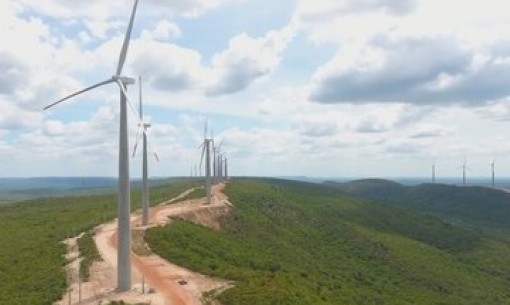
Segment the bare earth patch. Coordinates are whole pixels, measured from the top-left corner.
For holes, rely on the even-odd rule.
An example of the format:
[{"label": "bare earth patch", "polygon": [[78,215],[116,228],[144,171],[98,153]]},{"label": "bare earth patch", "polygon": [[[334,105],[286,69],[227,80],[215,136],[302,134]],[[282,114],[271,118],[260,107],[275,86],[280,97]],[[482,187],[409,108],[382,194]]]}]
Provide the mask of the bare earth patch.
[{"label": "bare earth patch", "polygon": [[[122,300],[128,303],[145,303],[153,305],[203,305],[208,296],[215,295],[233,286],[231,282],[212,278],[189,270],[171,263],[158,256],[151,253],[143,238],[147,227],[142,227],[140,213],[132,213],[132,270],[133,288],[130,292],[116,293],[117,225],[116,220],[95,227],[94,241],[103,260],[102,262],[94,262],[91,268],[89,282],[81,283],[81,302],[79,302],[77,273],[79,266],[79,254],[76,244],[76,237],[65,241],[68,246],[68,273],[71,277],[71,304],[80,304],[89,305],[106,304],[112,300]],[[175,198],[162,203],[150,211],[150,226],[167,224],[171,221],[171,217],[179,217],[218,230],[220,229],[219,219],[230,211],[232,205],[222,191],[225,184],[219,184],[212,187],[213,193],[212,202],[208,205],[205,198],[182,201],[171,205],[191,193],[193,189],[188,190]],[[60,305],[69,304],[69,293],[65,294],[60,302],[55,303]]]}]

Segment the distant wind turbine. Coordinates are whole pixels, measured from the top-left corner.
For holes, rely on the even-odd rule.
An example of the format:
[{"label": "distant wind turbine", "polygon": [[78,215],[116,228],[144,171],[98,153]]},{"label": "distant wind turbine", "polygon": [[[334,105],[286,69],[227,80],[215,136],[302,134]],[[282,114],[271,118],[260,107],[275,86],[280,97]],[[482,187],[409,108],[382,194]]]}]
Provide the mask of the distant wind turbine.
[{"label": "distant wind turbine", "polygon": [[211,203],[211,166],[211,148],[213,141],[207,138],[207,120],[206,122],[204,132],[204,139],[202,143],[199,147],[199,149],[202,148],[200,163],[199,167],[201,167],[205,156],[205,186],[207,198],[207,204]]},{"label": "distant wind turbine", "polygon": [[[143,145],[142,149],[143,153],[142,176],[142,190],[141,194],[142,198],[142,225],[144,226],[148,225],[149,215],[149,199],[148,176],[148,171],[147,142],[147,132],[151,125],[151,124],[144,121],[143,110],[142,87],[142,79],[140,75],[139,80],[139,125],[138,123],[139,128],[136,135],[135,144],[133,152],[133,157],[135,156],[138,143],[138,138],[140,130],[142,131],[142,141]],[[154,156],[158,162],[159,160],[158,155],[154,152]]]},{"label": "distant wind turbine", "polygon": [[497,160],[497,158],[494,158],[493,162],[491,164],[490,162],[491,170],[491,186],[494,187],[495,187],[495,164]]},{"label": "distant wind turbine", "polygon": [[130,190],[129,167],[129,146],[127,122],[127,105],[129,101],[127,94],[127,86],[135,83],[134,79],[123,76],[122,73],[126,59],[132,32],[136,12],[139,0],[135,0],[119,57],[117,68],[114,75],[107,79],[70,95],[51,104],[45,107],[44,110],[48,109],[69,99],[76,96],[99,87],[109,84],[114,83],[119,87],[120,91],[119,150],[118,207],[118,252],[117,289],[121,292],[127,291],[131,289],[131,266],[130,255],[131,251],[130,222]]},{"label": "distant wind turbine", "polygon": [[223,144],[222,140],[219,145],[215,147],[214,141],[214,137],[213,139],[213,162],[214,174],[215,180],[214,178],[215,183],[216,183],[221,180],[221,148]]},{"label": "distant wind turbine", "polygon": [[229,176],[228,175],[228,160],[225,156],[225,162],[224,160],[225,164],[224,166],[225,168],[225,177],[228,181]]},{"label": "distant wind turbine", "polygon": [[221,151],[218,155],[218,159],[219,177],[220,181],[222,181],[224,176],[224,161],[223,157],[224,155]]},{"label": "distant wind turbine", "polygon": [[469,167],[467,165],[467,158],[464,158],[464,162],[462,166],[458,168],[462,168],[462,182],[463,186],[465,186],[467,182],[467,180],[466,171],[469,170],[471,171]]},{"label": "distant wind turbine", "polygon": [[432,183],[435,183],[436,181],[436,166],[435,162],[432,166]]}]

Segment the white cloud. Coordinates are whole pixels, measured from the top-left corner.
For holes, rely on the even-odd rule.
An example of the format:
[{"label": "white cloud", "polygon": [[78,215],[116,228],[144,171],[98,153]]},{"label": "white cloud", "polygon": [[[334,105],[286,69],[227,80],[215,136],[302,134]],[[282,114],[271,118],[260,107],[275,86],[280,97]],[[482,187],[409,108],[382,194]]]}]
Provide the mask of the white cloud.
[{"label": "white cloud", "polygon": [[[477,53],[463,48],[453,37],[413,38],[390,40],[386,37],[373,40],[353,54],[353,49],[343,49],[329,62],[317,70],[314,79],[315,86],[312,90],[311,98],[319,102],[328,103],[344,102],[353,103],[388,102],[427,104],[484,104],[491,100],[502,98],[510,93],[506,85],[510,80],[510,61],[491,57],[482,61],[477,61]],[[489,77],[498,74],[497,78]]]},{"label": "white cloud", "polygon": [[142,31],[141,38],[144,40],[166,40],[170,38],[179,38],[182,34],[181,29],[174,23],[170,22],[167,20],[163,20],[158,23],[152,31],[146,30]]},{"label": "white cloud", "polygon": [[229,43],[229,48],[221,53],[214,56],[212,62],[213,62],[214,80],[207,90],[207,93],[212,96],[232,93],[246,89],[250,84],[274,71],[278,66],[280,62],[282,53],[294,36],[294,28],[290,26],[277,31],[270,31],[263,37],[253,38],[243,33],[231,39]]},{"label": "white cloud", "polygon": [[43,115],[39,112],[34,112],[21,108],[13,103],[0,99],[0,109],[3,109],[0,113],[0,130],[4,129],[10,130],[14,130],[22,128],[31,127],[36,127],[41,121]]},{"label": "white cloud", "polygon": [[[159,153],[161,161],[154,169],[154,174],[165,175],[187,174],[198,158],[196,147],[201,138],[204,117],[208,116],[218,136],[225,140],[225,149],[230,157],[233,173],[252,175],[290,174],[331,175],[415,174],[433,156],[444,156],[441,169],[447,173],[446,164],[459,164],[467,153],[474,168],[485,166],[495,150],[508,151],[504,123],[510,118],[507,85],[510,81],[510,46],[503,38],[510,30],[503,0],[472,1],[308,0],[298,1],[297,11],[280,13],[294,16],[289,24],[282,18],[269,25],[246,19],[234,29],[231,20],[216,20],[220,9],[242,12],[244,0],[207,0],[177,1],[141,0],[125,75],[144,77],[148,116],[152,113],[151,148]],[[132,1],[82,2],[58,0],[20,1],[7,0],[0,3],[1,28],[0,67],[4,72],[0,77],[0,154],[12,156],[7,173],[82,175],[116,175],[118,108],[118,91],[114,87],[89,93],[80,98],[99,102],[100,108],[89,114],[90,108],[70,105],[41,114],[41,106],[111,75],[115,67]],[[209,16],[234,36],[229,39],[210,30],[211,45],[198,40],[196,31],[208,28]],[[289,67],[289,62],[296,63],[294,56],[310,60],[307,64]],[[303,36],[314,44],[310,50],[301,50]],[[133,159],[133,174],[138,175],[139,155]],[[311,91],[322,104],[307,101]],[[130,132],[132,145],[136,127],[134,123]],[[326,61],[325,54],[336,54]],[[461,101],[462,107],[451,105]]]},{"label": "white cloud", "polygon": [[132,66],[135,74],[142,75],[147,82],[155,89],[161,91],[170,91],[174,92],[184,90],[200,89],[209,77],[209,70],[202,65],[200,53],[193,50],[180,47],[176,45],[163,43],[149,40],[140,40],[133,43],[132,52]]}]

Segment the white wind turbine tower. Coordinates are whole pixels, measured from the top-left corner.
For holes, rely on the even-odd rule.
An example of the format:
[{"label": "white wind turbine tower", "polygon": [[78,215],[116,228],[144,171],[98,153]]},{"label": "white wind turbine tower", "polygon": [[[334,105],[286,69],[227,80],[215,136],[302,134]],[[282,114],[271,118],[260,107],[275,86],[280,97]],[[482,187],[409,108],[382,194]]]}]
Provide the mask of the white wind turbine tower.
[{"label": "white wind turbine tower", "polygon": [[199,149],[202,148],[200,163],[199,167],[201,168],[203,161],[205,155],[205,186],[207,197],[207,204],[211,204],[211,146],[213,142],[212,138],[210,139],[207,138],[207,123],[206,121],[204,132],[204,139],[202,143],[199,147]]},{"label": "white wind turbine tower", "polygon": [[216,167],[216,149],[215,145],[213,132],[211,130],[211,141],[212,159],[212,182],[213,184],[216,183],[217,170]]},{"label": "white wind turbine tower", "polygon": [[121,292],[127,291],[131,289],[131,268],[130,255],[131,247],[130,224],[130,190],[129,167],[129,149],[127,119],[127,105],[128,101],[127,90],[127,85],[134,84],[135,80],[122,75],[123,69],[126,59],[136,12],[139,0],[135,0],[120,54],[116,70],[114,75],[107,79],[94,85],[79,91],[44,107],[44,111],[56,105],[73,97],[102,86],[113,83],[117,84],[120,90],[120,109],[119,132],[119,163],[118,169],[119,173],[118,184],[118,234],[117,289]]},{"label": "white wind turbine tower", "polygon": [[221,167],[220,163],[221,147],[223,144],[222,140],[219,145],[215,146],[214,142],[214,138],[212,135],[213,151],[213,169],[214,183],[218,182],[221,176],[221,172],[220,171]]},{"label": "white wind turbine tower", "polygon": [[225,179],[229,180],[228,179],[228,160],[226,156],[224,159],[224,163]]},{"label": "white wind turbine tower", "polygon": [[223,156],[224,154],[220,151],[219,150],[218,159],[218,176],[220,181],[224,180],[223,179]]},{"label": "white wind turbine tower", "polygon": [[[148,168],[147,145],[147,131],[151,126],[151,124],[144,121],[143,109],[142,92],[142,79],[139,75],[139,124],[139,128],[137,132],[133,154],[134,158],[138,144],[138,138],[140,130],[141,128],[142,132],[142,149],[143,153],[142,160],[142,190],[141,194],[142,204],[142,225],[144,226],[148,225],[149,213],[149,199],[148,176]],[[157,161],[158,159],[157,154],[153,153]]]},{"label": "white wind turbine tower", "polygon": [[465,186],[467,181],[466,172],[468,170],[470,170],[471,171],[467,165],[467,158],[464,158],[464,162],[462,166],[458,168],[462,168],[462,185]]},{"label": "white wind turbine tower", "polygon": [[466,166],[466,161],[465,159],[463,166],[462,164],[463,176],[463,184],[465,187],[466,183],[466,172],[467,164]]},{"label": "white wind turbine tower", "polygon": [[436,166],[435,162],[432,166],[432,183],[435,183],[436,181]]},{"label": "white wind turbine tower", "polygon": [[493,162],[491,164],[490,162],[491,170],[491,186],[494,187],[495,187],[495,164],[497,160],[497,158],[494,158]]}]

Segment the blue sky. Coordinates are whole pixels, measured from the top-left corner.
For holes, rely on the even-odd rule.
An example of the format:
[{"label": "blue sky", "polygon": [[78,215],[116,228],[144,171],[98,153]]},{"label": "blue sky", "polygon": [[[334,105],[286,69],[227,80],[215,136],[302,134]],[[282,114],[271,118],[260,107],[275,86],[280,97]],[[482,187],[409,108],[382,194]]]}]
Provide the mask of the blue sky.
[{"label": "blue sky", "polygon": [[[466,159],[475,176],[490,176],[489,164],[496,156],[498,174],[510,176],[510,147],[507,130],[510,117],[510,21],[506,15],[508,4],[502,0],[469,1],[451,0],[291,0],[277,1],[227,0],[141,0],[125,70],[126,75],[143,77],[145,113],[153,125],[150,134],[151,149],[160,155],[161,162],[152,161],[151,172],[157,176],[184,176],[199,159],[198,147],[206,118],[219,141],[223,139],[233,175],[275,176],[288,175],[367,177],[429,176],[432,163],[436,165],[438,176],[460,176],[459,166]],[[0,77],[0,157],[3,161],[0,176],[115,176],[117,171],[118,93],[114,85],[89,93],[43,113],[42,107],[72,92],[107,78],[113,74],[132,4],[131,0],[112,1],[4,0],[0,5],[0,68],[4,72]],[[139,176],[141,162],[138,154],[131,161],[131,175]],[[137,126],[132,113],[130,120],[130,140],[133,147]],[[137,85],[129,88],[133,104],[137,102]]]}]

